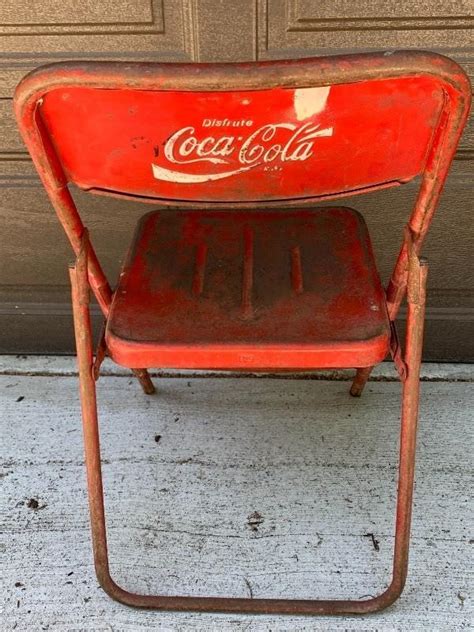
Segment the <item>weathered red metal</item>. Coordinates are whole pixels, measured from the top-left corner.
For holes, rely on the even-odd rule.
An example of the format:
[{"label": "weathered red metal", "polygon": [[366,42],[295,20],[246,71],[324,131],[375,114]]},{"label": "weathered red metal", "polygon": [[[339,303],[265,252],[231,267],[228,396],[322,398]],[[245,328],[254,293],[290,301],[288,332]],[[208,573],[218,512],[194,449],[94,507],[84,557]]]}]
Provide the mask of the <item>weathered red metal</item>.
[{"label": "weathered red metal", "polygon": [[367,229],[361,215],[349,208],[331,208],[317,210],[242,212],[156,211],[145,215],[140,222],[128,259],[123,268],[109,315],[106,333],[107,347],[112,358],[124,366],[233,369],[303,369],[348,366],[357,358],[358,366],[369,366],[384,359],[389,350],[390,328],[386,312],[384,291],[378,276]]},{"label": "weathered red metal", "polygon": [[[29,74],[16,89],[15,105],[19,126],[54,208],[78,257],[70,272],[80,381],[94,556],[99,581],[109,595],[127,604],[146,608],[267,613],[333,614],[370,612],[391,605],[402,591],[407,574],[427,265],[418,257],[470,107],[470,86],[464,72],[452,61],[431,53],[399,52],[252,64],[203,65],[102,63],[54,64]],[[365,600],[310,600],[167,597],[132,594],[115,585],[109,573],[101,473],[95,380],[105,349],[102,342],[94,363],[88,302],[90,285],[107,320],[105,343],[108,352],[124,365],[268,369],[350,366],[359,368],[350,393],[360,396],[373,365],[386,353],[391,325],[391,350],[403,384],[399,476],[393,574],[389,587],[378,597]],[[266,212],[269,207],[310,205],[317,201],[400,184],[420,175],[421,185],[385,298],[382,292],[363,221],[349,209]],[[104,275],[67,186],[70,182],[93,192],[151,202],[171,209],[145,216],[115,294]],[[393,322],[408,288],[406,350],[402,356]],[[145,369],[133,369],[146,393],[155,390]],[[295,327],[273,338],[268,323],[280,326],[290,320]],[[231,276],[219,276],[216,251]],[[198,213],[173,214],[177,208],[200,209]],[[262,284],[258,273],[262,269],[273,282]],[[227,216],[214,209],[240,209]],[[277,259],[286,252],[287,268]],[[133,341],[126,340],[126,329],[133,332]],[[216,322],[222,323],[220,337],[216,335]],[[180,318],[184,307],[191,317]]]},{"label": "weathered red metal", "polygon": [[96,572],[102,587],[111,597],[127,605],[138,607],[165,610],[231,612],[242,612],[260,614],[297,614],[312,615],[335,614],[363,614],[376,611],[391,605],[402,592],[407,574],[410,527],[413,489],[419,390],[419,378],[423,332],[427,269],[426,262],[419,260],[413,248],[410,255],[406,350],[405,357],[409,372],[403,387],[398,494],[396,518],[395,545],[392,580],[388,588],[378,597],[360,600],[307,600],[161,596],[136,594],[127,591],[118,586],[111,577],[109,569],[103,494],[95,382],[90,369],[92,364],[92,340],[88,301],[87,257],[88,244],[87,232],[75,266],[70,270],[78,362],[80,378],[86,465],[87,470],[92,537]]},{"label": "weathered red metal", "polygon": [[[98,89],[79,87],[56,88],[43,97],[41,115],[68,179],[84,189],[99,189],[106,192],[174,200],[252,202],[258,200],[304,199],[407,181],[421,172],[444,96],[436,77],[418,76],[329,86],[241,91],[193,92],[183,97],[183,93],[174,91],[102,90],[97,108]],[[346,157],[343,171],[339,160],[342,152]]]}]

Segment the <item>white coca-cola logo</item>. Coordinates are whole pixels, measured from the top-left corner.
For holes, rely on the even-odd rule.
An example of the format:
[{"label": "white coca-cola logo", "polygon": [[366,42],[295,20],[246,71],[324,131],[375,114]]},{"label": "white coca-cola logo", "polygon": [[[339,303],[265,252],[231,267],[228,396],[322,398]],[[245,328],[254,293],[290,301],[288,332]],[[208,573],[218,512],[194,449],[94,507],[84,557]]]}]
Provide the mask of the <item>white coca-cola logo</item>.
[{"label": "white coca-cola logo", "polygon": [[[218,136],[207,132],[198,134],[193,126],[181,127],[164,144],[164,155],[168,162],[177,166],[173,169],[152,164],[153,175],[156,179],[182,183],[201,183],[226,178],[252,169],[260,165],[269,166],[290,162],[306,161],[313,155],[315,140],[319,137],[333,136],[333,127],[322,128],[313,122],[297,123],[267,123],[245,135],[248,127],[252,126],[252,121],[247,120],[231,122],[224,118],[224,121],[214,121],[214,127],[240,127],[233,135]],[[200,163],[222,166],[222,170],[203,173],[194,173],[188,166]]]}]

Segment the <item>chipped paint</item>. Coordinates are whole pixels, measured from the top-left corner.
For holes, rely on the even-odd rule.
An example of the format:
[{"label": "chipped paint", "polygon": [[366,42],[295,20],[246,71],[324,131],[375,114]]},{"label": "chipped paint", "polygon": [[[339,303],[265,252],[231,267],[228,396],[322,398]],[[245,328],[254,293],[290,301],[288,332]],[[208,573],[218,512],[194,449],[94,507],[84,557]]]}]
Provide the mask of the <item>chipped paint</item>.
[{"label": "chipped paint", "polygon": [[325,108],[331,87],[329,86],[322,86],[324,87],[304,88],[299,88],[294,91],[294,107],[297,120],[301,121],[322,112]]}]

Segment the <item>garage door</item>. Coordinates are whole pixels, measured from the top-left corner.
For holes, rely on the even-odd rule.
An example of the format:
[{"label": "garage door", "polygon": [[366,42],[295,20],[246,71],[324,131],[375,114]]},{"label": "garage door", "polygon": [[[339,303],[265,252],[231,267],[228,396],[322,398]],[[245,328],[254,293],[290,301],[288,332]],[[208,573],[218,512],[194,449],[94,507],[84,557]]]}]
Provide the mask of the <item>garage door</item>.
[{"label": "garage door", "polygon": [[[14,86],[25,73],[36,66],[53,61],[76,59],[185,61],[229,61],[285,58],[371,50],[409,48],[433,50],[454,58],[472,75],[472,0],[439,1],[343,0],[320,1],[302,0],[100,0],[44,0],[38,3],[25,0],[3,0],[0,6],[0,209],[1,231],[0,270],[0,352],[23,353],[55,352],[66,353],[73,351],[72,325],[66,264],[71,258],[71,251],[56,220],[16,130],[11,102]],[[473,140],[472,127],[465,132],[425,250],[431,262],[425,355],[425,359],[474,360],[474,302],[472,193]],[[80,207],[86,209],[85,217],[111,282],[116,276],[134,224],[146,209],[136,204],[73,193]],[[401,238],[401,226],[409,211],[416,189],[416,183],[397,190],[374,193],[355,199],[354,206],[364,213],[372,233],[382,275],[387,278]],[[94,310],[94,324],[100,325],[100,313]]]}]

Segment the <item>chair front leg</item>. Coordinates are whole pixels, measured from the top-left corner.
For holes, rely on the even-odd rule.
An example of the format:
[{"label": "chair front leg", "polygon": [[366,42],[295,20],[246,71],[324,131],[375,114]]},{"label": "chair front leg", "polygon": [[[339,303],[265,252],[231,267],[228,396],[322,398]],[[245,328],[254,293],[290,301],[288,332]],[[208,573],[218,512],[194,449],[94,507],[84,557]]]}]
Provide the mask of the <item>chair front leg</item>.
[{"label": "chair front leg", "polygon": [[360,397],[374,367],[358,368],[357,372],[350,389],[350,395],[354,397]]},{"label": "chair front leg", "polygon": [[149,395],[154,394],[156,390],[154,385],[147,370],[148,369],[132,369],[133,374],[137,377],[144,392],[144,393]]}]

